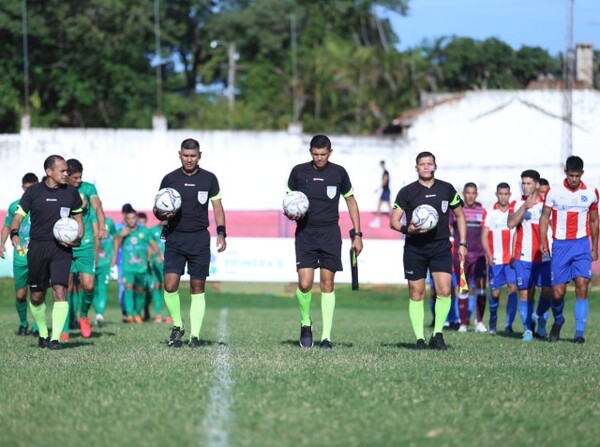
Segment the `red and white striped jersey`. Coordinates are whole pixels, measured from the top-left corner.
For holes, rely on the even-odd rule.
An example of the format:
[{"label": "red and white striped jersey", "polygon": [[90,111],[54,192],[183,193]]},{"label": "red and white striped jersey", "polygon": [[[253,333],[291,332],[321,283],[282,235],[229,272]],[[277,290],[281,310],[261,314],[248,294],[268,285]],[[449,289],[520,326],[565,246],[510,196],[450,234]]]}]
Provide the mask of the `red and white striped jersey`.
[{"label": "red and white striped jersey", "polygon": [[586,186],[582,181],[576,190],[572,190],[568,185],[566,180],[560,185],[553,186],[547,193],[544,206],[551,209],[551,220],[552,238],[562,240],[570,240],[589,237],[590,233],[589,222],[589,211],[598,208],[599,194],[597,188],[593,188]]},{"label": "red and white striped jersey", "polygon": [[488,229],[488,244],[493,257],[494,264],[498,265],[503,264],[510,264],[512,245],[512,240],[515,230],[509,229],[507,223],[508,215],[514,213],[515,200],[509,204],[507,209],[503,211],[499,208],[497,203],[486,210],[482,226]]},{"label": "red and white striped jersey", "polygon": [[[526,211],[522,221],[516,228],[515,239],[516,237],[514,259],[530,262],[542,262],[542,254],[540,250],[539,222],[543,207],[544,201],[541,197],[539,202],[534,206]],[[526,198],[523,197],[515,203],[514,212],[516,212],[524,205]]]}]

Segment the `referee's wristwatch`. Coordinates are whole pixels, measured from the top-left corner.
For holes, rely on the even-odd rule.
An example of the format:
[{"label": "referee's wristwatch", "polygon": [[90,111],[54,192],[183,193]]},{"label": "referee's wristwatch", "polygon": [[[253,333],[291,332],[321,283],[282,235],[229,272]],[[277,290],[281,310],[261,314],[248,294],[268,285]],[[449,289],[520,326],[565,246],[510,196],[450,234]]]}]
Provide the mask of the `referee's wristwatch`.
[{"label": "referee's wristwatch", "polygon": [[464,246],[468,251],[469,247],[468,244],[465,242],[461,242],[460,241],[459,246]]},{"label": "referee's wristwatch", "polygon": [[359,232],[355,232],[354,236],[357,236],[362,238],[363,236],[363,234],[360,230]]}]

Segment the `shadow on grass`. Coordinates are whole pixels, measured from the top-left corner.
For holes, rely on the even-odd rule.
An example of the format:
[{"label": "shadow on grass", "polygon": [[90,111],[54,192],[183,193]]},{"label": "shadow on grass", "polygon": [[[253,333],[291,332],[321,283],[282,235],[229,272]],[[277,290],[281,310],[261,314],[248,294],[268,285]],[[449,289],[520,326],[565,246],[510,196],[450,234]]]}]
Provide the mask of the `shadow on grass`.
[{"label": "shadow on grass", "polygon": [[[293,340],[289,339],[287,340],[283,340],[279,343],[282,345],[287,345],[296,347],[300,348],[298,340]],[[332,342],[334,348],[337,347],[351,348],[354,346],[353,343],[347,342],[334,342],[336,341]],[[319,348],[320,341],[315,341],[314,344],[313,348]],[[304,348],[302,349],[306,349],[308,348]]]},{"label": "shadow on grass", "polygon": [[[228,344],[222,341],[215,341],[211,340],[199,339],[200,347],[223,346],[228,346]],[[189,340],[182,340],[180,347],[169,347],[167,344],[169,339],[165,339],[164,342],[157,343],[161,346],[164,346],[170,349],[174,349],[189,348],[188,343],[189,345]]]},{"label": "shadow on grass", "polygon": [[[415,350],[416,352],[416,343],[397,342],[399,343],[381,343],[382,348],[383,347],[389,347],[402,349]],[[429,348],[429,344],[428,346],[425,350],[434,351],[438,351],[435,349]],[[451,344],[447,344],[448,349],[452,349],[452,345]]]}]

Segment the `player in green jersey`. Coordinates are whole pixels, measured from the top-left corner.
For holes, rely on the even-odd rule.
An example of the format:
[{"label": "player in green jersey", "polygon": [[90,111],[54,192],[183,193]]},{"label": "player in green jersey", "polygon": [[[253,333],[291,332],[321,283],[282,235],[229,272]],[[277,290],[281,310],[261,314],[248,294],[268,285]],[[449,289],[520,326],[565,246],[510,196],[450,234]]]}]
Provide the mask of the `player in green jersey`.
[{"label": "player in green jersey", "polygon": [[104,314],[108,297],[107,293],[110,280],[113,255],[115,251],[115,246],[117,233],[114,222],[110,217],[105,217],[105,224],[107,236],[99,241],[96,270],[96,274],[93,303],[96,313],[96,324],[101,325],[105,322]]},{"label": "player in green jersey", "polygon": [[[13,255],[13,275],[15,283],[16,301],[16,307],[20,323],[17,331],[17,335],[28,335],[27,308],[27,286],[28,274],[27,253],[29,241],[30,217],[28,213],[23,220],[20,227],[19,232],[21,243],[21,251],[14,248]],[[10,225],[19,204],[19,199],[11,203],[8,210],[4,225],[1,231],[0,244],[0,258],[5,259],[5,244],[8,238],[10,231]],[[24,192],[29,186],[38,183],[38,177],[32,173],[27,173],[22,179],[22,188]],[[34,327],[34,333],[37,328]]]},{"label": "player in green jersey", "polygon": [[[106,228],[104,211],[96,188],[93,184],[82,181],[83,167],[77,159],[68,159],[67,163],[68,167],[68,180],[71,185],[77,188],[83,202],[83,217],[85,233],[80,246],[73,249],[73,259],[71,273],[78,274],[82,294],[79,323],[82,337],[87,338],[91,337],[91,327],[88,315],[94,296],[96,252],[95,245],[96,238],[106,238]],[[97,230],[92,227],[92,208],[95,212],[97,220]],[[73,283],[71,279],[69,290],[73,292]]]},{"label": "player in green jersey", "polygon": [[[133,209],[125,215],[125,224],[118,237],[116,247],[122,249],[122,261],[123,282],[125,286],[125,293],[124,300],[126,315],[124,321],[130,323],[143,323],[142,316],[146,297],[145,288],[149,257],[149,253],[153,252],[160,256],[160,250],[156,243],[152,240],[149,229],[139,224],[137,220],[137,213]],[[115,262],[116,262],[116,255],[112,254]]]}]

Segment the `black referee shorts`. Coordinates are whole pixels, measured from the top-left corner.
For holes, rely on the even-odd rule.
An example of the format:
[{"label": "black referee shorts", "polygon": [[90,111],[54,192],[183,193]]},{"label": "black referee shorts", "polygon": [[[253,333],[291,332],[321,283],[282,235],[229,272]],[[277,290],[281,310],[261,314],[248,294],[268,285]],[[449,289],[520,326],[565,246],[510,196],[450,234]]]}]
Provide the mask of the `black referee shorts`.
[{"label": "black referee shorts", "polygon": [[306,227],[302,229],[297,229],[295,237],[296,266],[297,270],[303,268],[324,268],[334,272],[343,270],[341,258],[341,254],[342,240],[340,226],[317,227]]},{"label": "black referee shorts", "polygon": [[72,259],[72,249],[62,246],[53,240],[49,241],[39,241],[31,240],[28,247],[27,260],[29,269],[28,282],[32,292],[46,291],[50,285],[62,285],[67,287]]},{"label": "black referee shorts", "polygon": [[191,279],[205,280],[209,275],[209,266],[211,257],[210,246],[210,235],[208,229],[196,232],[175,232],[169,233],[165,244],[164,263],[164,274],[174,273],[183,276],[186,263],[188,267],[188,272]]},{"label": "black referee shorts", "polygon": [[452,259],[451,244],[449,240],[435,241],[422,245],[405,244],[403,259],[406,280],[417,280],[426,278],[428,269],[432,272],[439,272],[452,273]]}]

